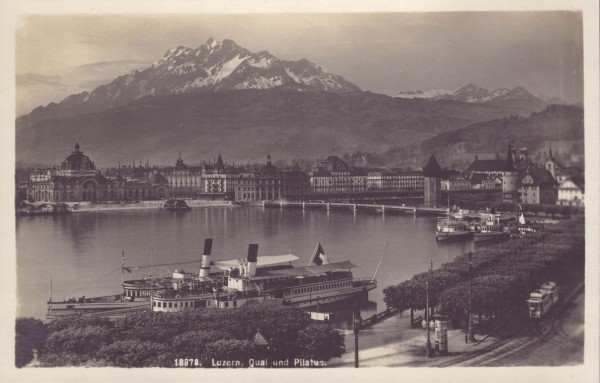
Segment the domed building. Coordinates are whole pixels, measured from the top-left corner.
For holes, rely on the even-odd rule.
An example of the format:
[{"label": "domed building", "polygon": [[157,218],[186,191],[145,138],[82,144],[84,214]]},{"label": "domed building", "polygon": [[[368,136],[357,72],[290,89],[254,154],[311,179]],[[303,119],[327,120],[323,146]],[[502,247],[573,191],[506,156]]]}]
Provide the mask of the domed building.
[{"label": "domed building", "polygon": [[94,176],[97,172],[94,163],[80,150],[80,146],[77,141],[74,151],[62,162],[58,175],[65,176],[74,176],[78,177],[85,176]]},{"label": "domed building", "polygon": [[78,142],[73,151],[61,164],[60,169],[45,178],[31,178],[28,190],[28,199],[41,202],[96,202],[149,200],[163,198],[167,196],[168,183],[163,179],[156,179],[151,177],[133,182],[128,182],[119,176],[114,179],[108,179],[101,172],[97,170],[93,161],[82,152]]}]

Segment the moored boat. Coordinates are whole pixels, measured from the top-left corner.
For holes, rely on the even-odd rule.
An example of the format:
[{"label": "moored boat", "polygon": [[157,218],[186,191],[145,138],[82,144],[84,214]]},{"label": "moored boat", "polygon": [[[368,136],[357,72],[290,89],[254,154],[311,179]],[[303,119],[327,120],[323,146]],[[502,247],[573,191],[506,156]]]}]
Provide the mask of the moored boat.
[{"label": "moored boat", "polygon": [[[148,275],[142,279],[122,280],[122,293],[91,298],[82,297],[61,301],[48,300],[48,313],[46,319],[50,320],[71,315],[100,315],[112,318],[122,316],[132,311],[150,308],[154,311],[171,312],[194,308],[214,307],[219,308],[232,308],[259,303],[263,305],[272,304],[288,304],[303,308],[308,308],[353,298],[361,294],[366,294],[377,286],[376,278],[354,278],[350,269],[357,266],[348,261],[330,263],[319,243],[308,266],[304,267],[295,267],[291,264],[300,258],[291,254],[258,257],[258,244],[250,245],[247,257],[223,261],[211,261],[212,239],[206,239],[199,272],[189,272],[179,269],[174,270],[171,276],[158,278]],[[132,266],[125,266],[124,253],[122,259],[122,276],[125,271],[131,272]],[[218,270],[211,272],[211,266],[215,266]]]},{"label": "moored boat", "polygon": [[469,239],[473,237],[473,232],[471,231],[467,222],[461,219],[447,217],[438,219],[436,230],[436,241],[443,241],[459,239]]},{"label": "moored boat", "polygon": [[508,228],[501,224],[500,219],[494,214],[488,214],[483,222],[483,223],[475,225],[473,228],[474,236],[474,241],[478,242],[490,240],[496,240],[503,239],[508,237]]},{"label": "moored boat", "polygon": [[17,206],[16,215],[19,216],[33,216],[56,215],[61,215],[70,214],[71,210],[67,204],[63,203],[41,203],[33,204],[35,203],[22,202],[18,208]]},{"label": "moored boat", "polygon": [[59,301],[48,300],[48,311],[45,320],[49,322],[56,319],[69,316],[89,314],[96,314],[100,313],[109,314],[114,314],[117,312],[124,313],[139,309],[148,308],[148,302],[140,301],[123,300],[123,294],[115,294],[111,295],[89,298],[84,297],[66,299]]},{"label": "moored boat", "polygon": [[374,278],[354,278],[350,269],[357,266],[348,261],[330,263],[319,243],[309,265],[305,267],[295,267],[290,263],[300,258],[292,254],[258,257],[258,244],[251,244],[246,258],[235,259],[227,261],[217,261],[211,264],[223,270],[224,286],[215,286],[212,291],[161,291],[152,295],[152,310],[157,311],[176,311],[193,307],[234,308],[252,304],[288,304],[303,308],[308,308],[354,298],[360,294],[366,294],[378,285]]},{"label": "moored boat", "polygon": [[184,199],[170,199],[164,203],[164,208],[170,211],[184,211],[191,210],[191,208]]},{"label": "moored boat", "polygon": [[448,201],[447,216],[443,218],[439,218],[436,227],[436,241],[445,241],[465,239],[469,239],[473,237],[473,234],[469,227],[469,223],[464,219],[462,210],[458,211],[459,216],[453,215],[451,218],[450,211],[450,197],[448,194]]}]

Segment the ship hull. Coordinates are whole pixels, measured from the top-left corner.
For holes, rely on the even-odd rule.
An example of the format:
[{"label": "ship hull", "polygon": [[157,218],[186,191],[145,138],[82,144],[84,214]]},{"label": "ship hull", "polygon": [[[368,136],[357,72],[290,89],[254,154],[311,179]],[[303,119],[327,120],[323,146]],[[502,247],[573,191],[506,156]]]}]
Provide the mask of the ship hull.
[{"label": "ship hull", "polygon": [[286,301],[290,302],[294,306],[301,308],[317,307],[318,305],[334,303],[352,299],[362,293],[367,293],[377,287],[376,281],[365,285],[352,287],[347,289],[340,290],[324,291],[317,294],[308,294],[286,297]]},{"label": "ship hull", "polygon": [[508,236],[505,233],[501,232],[493,232],[489,233],[475,233],[474,237],[474,241],[476,242],[480,242],[492,240],[497,240],[504,239]]},{"label": "ship hull", "polygon": [[468,231],[463,231],[465,232],[436,232],[436,240],[439,241],[447,241],[456,240],[469,239],[473,238],[473,233]]}]

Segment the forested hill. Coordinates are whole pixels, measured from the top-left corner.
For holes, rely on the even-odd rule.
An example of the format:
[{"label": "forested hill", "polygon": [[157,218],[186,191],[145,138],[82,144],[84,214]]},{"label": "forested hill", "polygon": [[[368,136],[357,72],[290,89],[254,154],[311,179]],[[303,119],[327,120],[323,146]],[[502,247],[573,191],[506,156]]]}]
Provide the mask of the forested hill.
[{"label": "forested hill", "polygon": [[461,129],[445,132],[430,138],[425,139],[417,146],[407,146],[395,148],[387,152],[387,158],[408,161],[414,158],[421,159],[434,153],[438,160],[447,164],[464,164],[472,160],[475,154],[487,156],[492,156],[497,153],[505,155],[507,148],[509,137],[512,137],[513,146],[519,147],[526,146],[530,153],[540,150],[549,150],[544,146],[549,142],[573,142],[583,152],[584,126],[583,109],[577,106],[561,105],[550,105],[540,112],[533,113],[528,117],[514,116],[482,122],[473,123]]}]

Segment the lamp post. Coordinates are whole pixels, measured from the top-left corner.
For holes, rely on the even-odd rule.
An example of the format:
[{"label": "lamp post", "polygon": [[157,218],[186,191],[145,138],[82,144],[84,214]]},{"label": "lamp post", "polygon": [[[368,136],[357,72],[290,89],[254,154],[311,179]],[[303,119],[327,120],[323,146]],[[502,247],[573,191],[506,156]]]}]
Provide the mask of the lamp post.
[{"label": "lamp post", "polygon": [[426,357],[430,358],[433,356],[431,350],[430,330],[429,319],[429,282],[426,282],[426,312],[425,314],[427,326],[427,331],[426,352]]},{"label": "lamp post", "polygon": [[468,315],[467,334],[466,339],[467,343],[476,341],[474,335],[472,316],[472,266],[471,262],[472,258],[472,252],[468,252],[469,266],[469,299],[468,304],[469,306],[468,311]]},{"label": "lamp post", "polygon": [[357,368],[359,367],[359,350],[358,352],[359,347],[358,343],[359,325],[358,323],[360,319],[360,314],[359,310],[358,297],[357,297],[354,304],[353,321],[353,328],[355,344],[355,348],[354,367]]}]

